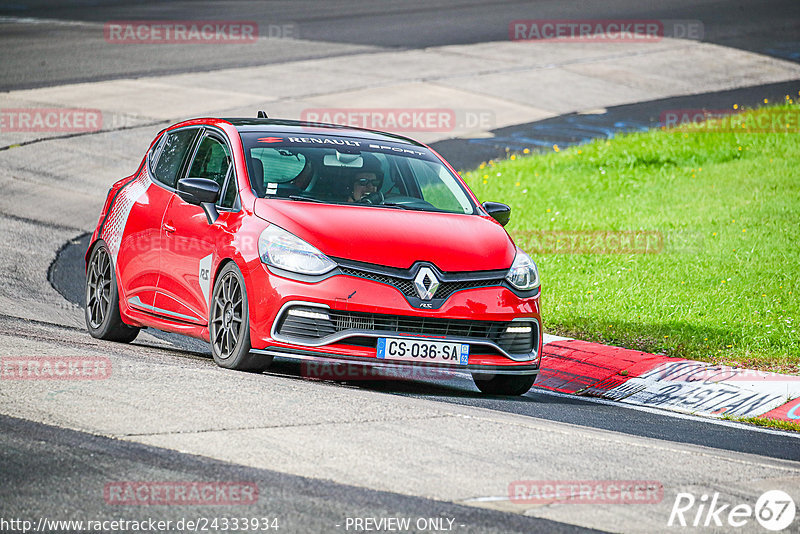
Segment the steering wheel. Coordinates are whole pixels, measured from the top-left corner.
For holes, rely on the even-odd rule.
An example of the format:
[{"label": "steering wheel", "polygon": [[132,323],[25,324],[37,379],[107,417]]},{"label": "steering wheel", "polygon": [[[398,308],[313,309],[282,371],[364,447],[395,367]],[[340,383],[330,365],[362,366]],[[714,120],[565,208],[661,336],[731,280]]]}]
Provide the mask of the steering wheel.
[{"label": "steering wheel", "polygon": [[376,205],[374,204],[382,204],[385,199],[383,192],[377,191],[363,196],[359,201],[360,203]]}]

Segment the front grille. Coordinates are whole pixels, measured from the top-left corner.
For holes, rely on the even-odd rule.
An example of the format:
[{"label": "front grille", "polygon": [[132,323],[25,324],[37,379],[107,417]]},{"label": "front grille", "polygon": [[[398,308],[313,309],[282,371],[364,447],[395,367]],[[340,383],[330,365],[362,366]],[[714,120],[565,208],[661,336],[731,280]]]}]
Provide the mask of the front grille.
[{"label": "front grille", "polygon": [[370,330],[374,330],[374,320],[367,316],[362,317],[340,314],[332,318],[337,332],[351,329]]},{"label": "front grille", "polygon": [[374,273],[366,271],[343,267],[339,268],[343,274],[373,280],[397,288],[404,296],[417,297],[414,287],[413,281],[397,277]]},{"label": "front grille", "polygon": [[352,330],[354,338],[365,332],[380,334],[416,334],[470,339],[493,342],[510,354],[528,354],[538,348],[539,330],[536,321],[519,321],[507,322],[459,320],[439,318],[361,313],[333,310],[299,305],[290,307],[277,320],[276,334],[302,342],[314,343],[334,334],[339,334]]},{"label": "front grille", "polygon": [[[419,298],[412,277],[409,278],[380,273],[372,272],[365,270],[347,267],[340,267],[341,273],[348,275],[372,280],[397,288],[405,297],[415,298]],[[456,292],[461,290],[485,287],[494,287],[502,285],[504,280],[501,276],[500,278],[468,280],[448,281],[441,281],[434,297],[436,299],[446,299]]]}]

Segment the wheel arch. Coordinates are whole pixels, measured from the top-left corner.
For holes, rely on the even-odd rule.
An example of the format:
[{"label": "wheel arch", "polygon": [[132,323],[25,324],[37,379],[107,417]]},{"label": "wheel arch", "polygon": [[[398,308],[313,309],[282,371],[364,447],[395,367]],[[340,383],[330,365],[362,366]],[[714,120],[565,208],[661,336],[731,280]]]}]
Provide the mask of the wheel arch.
[{"label": "wheel arch", "polygon": [[84,255],[84,273],[88,272],[88,265],[91,258],[92,253],[99,243],[104,242],[101,237],[95,237],[93,241],[90,242]]},{"label": "wheel arch", "polygon": [[242,272],[241,266],[231,257],[224,257],[218,263],[213,275],[210,286],[211,288],[211,294],[213,294],[213,289],[215,286],[220,273],[229,263],[234,263],[237,267]]},{"label": "wheel arch", "polygon": [[115,276],[121,312],[127,319],[127,311],[129,307],[127,303],[127,298],[123,287],[120,282],[120,278],[121,274],[115,258],[107,242],[102,237],[98,236],[90,242],[85,255],[84,274],[87,275],[89,262],[95,249],[101,244],[105,246],[108,251],[109,256]]},{"label": "wheel arch", "polygon": [[217,264],[210,281],[210,286],[208,306],[208,327],[210,333],[210,324],[213,302],[214,288],[221,272],[226,266],[232,263],[237,267],[243,278],[245,286],[245,291],[249,293],[250,289],[249,278],[247,270],[243,267],[242,262],[238,261],[233,257],[225,256]]},{"label": "wheel arch", "polygon": [[98,236],[90,243],[87,249],[84,265],[85,275],[88,271],[88,264],[95,249],[102,243],[108,251],[117,282],[118,289],[120,292],[120,298],[123,298],[123,289],[119,282],[121,273],[119,271],[116,259],[107,242],[103,238]]}]

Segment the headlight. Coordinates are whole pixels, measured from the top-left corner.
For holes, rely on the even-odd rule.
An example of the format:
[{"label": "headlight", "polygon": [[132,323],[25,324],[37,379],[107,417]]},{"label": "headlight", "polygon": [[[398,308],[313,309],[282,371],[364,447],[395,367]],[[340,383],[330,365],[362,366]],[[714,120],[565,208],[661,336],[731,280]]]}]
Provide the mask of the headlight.
[{"label": "headlight", "polygon": [[515,288],[524,291],[534,290],[540,286],[540,281],[536,265],[530,257],[526,253],[517,248],[517,253],[513,263],[505,279]]},{"label": "headlight", "polygon": [[274,225],[270,225],[260,235],[258,244],[259,254],[262,261],[267,264],[275,267],[297,273],[308,275],[320,275],[328,272],[336,267],[336,263],[322,253],[316,248],[294,235]]}]

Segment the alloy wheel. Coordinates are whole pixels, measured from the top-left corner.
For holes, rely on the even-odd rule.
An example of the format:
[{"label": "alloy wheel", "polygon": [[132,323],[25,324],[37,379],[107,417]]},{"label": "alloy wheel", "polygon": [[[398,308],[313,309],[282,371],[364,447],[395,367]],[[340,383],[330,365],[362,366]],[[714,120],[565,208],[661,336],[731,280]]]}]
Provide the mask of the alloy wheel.
[{"label": "alloy wheel", "polygon": [[111,301],[112,269],[109,255],[105,248],[100,248],[96,252],[87,273],[86,300],[89,321],[92,328],[99,328],[103,323],[108,315]]},{"label": "alloy wheel", "polygon": [[218,357],[223,360],[229,358],[234,352],[242,332],[243,316],[243,302],[241,285],[234,273],[226,273],[220,283],[219,289],[214,297],[213,306],[211,339]]}]

